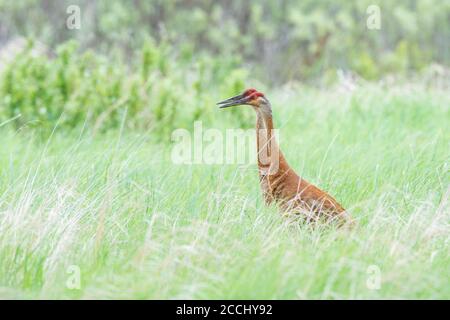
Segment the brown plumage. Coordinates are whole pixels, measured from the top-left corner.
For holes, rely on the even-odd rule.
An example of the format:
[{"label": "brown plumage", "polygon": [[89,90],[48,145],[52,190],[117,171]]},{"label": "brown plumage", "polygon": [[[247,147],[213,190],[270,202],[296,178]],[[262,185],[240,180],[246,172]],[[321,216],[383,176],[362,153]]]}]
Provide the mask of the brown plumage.
[{"label": "brown plumage", "polygon": [[340,225],[345,224],[353,224],[353,220],[339,203],[331,196],[297,175],[290,167],[279,148],[274,135],[274,131],[272,115],[272,109],[270,103],[264,95],[254,89],[249,89],[239,95],[218,103],[220,108],[224,108],[239,105],[251,105],[256,112],[257,116],[256,128],[257,138],[257,154],[259,171],[260,183],[266,204],[277,203],[284,212],[305,218],[308,222],[329,221],[337,221]]}]

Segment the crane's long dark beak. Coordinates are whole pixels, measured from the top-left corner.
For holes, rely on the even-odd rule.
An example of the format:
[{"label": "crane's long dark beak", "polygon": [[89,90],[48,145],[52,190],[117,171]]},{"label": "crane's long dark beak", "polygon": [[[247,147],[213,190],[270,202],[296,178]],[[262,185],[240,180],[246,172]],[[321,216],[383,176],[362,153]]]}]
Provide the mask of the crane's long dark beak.
[{"label": "crane's long dark beak", "polygon": [[218,106],[219,104],[219,108],[225,108],[234,106],[241,105],[246,103],[248,99],[242,94],[235,96],[225,100],[217,103]]}]

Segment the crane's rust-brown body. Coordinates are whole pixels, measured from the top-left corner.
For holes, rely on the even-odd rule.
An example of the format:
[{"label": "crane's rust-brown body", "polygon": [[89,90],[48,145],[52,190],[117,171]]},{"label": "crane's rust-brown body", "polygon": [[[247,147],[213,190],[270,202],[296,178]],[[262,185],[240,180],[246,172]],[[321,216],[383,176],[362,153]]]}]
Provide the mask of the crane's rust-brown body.
[{"label": "crane's rust-brown body", "polygon": [[241,95],[223,101],[221,107],[225,107],[242,104],[247,104],[253,106],[257,114],[256,128],[257,142],[257,153],[260,183],[263,194],[266,204],[277,203],[286,214],[295,214],[295,216],[303,217],[307,222],[329,221],[331,220],[336,221],[340,224],[353,224],[352,219],[341,205],[331,196],[297,175],[292,168],[290,168],[277,143],[274,130],[271,105],[264,95],[258,92],[254,89],[248,89]]},{"label": "crane's rust-brown body", "polygon": [[260,182],[261,187],[266,204],[270,204],[274,202],[278,203],[284,212],[299,214],[304,217],[307,221],[316,222],[323,218],[326,220],[342,220],[339,222],[346,222],[350,220],[348,215],[343,207],[331,196],[297,175],[293,169],[289,166],[284,156],[280,150],[275,139],[272,116],[257,111],[257,123],[256,127],[257,137],[257,143],[258,163]]}]

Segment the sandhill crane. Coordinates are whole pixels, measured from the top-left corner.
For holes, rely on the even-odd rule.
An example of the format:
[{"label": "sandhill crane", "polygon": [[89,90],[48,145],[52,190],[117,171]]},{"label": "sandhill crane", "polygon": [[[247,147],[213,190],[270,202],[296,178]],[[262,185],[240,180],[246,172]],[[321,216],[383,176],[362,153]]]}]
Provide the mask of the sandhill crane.
[{"label": "sandhill crane", "polygon": [[308,222],[329,221],[337,221],[341,225],[345,224],[352,225],[353,221],[351,217],[339,203],[331,196],[299,176],[291,169],[280,150],[277,143],[274,135],[274,131],[271,105],[268,99],[260,92],[254,89],[248,89],[241,94],[220,102],[218,104],[220,108],[226,108],[241,105],[248,105],[253,107],[257,115],[256,127],[257,137],[257,159],[259,171],[260,184],[266,204],[274,202],[278,204],[283,212],[297,216],[304,217]]}]

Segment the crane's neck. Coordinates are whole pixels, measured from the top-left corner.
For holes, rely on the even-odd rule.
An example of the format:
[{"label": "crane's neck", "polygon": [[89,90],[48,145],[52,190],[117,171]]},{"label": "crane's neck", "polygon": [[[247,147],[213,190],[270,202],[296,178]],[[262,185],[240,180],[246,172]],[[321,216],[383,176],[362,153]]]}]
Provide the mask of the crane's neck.
[{"label": "crane's neck", "polygon": [[276,175],[285,172],[289,168],[280,150],[276,139],[271,109],[269,105],[268,111],[267,109],[256,109],[257,117],[256,127],[257,141],[257,157],[259,170],[261,176],[272,175]]}]

